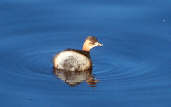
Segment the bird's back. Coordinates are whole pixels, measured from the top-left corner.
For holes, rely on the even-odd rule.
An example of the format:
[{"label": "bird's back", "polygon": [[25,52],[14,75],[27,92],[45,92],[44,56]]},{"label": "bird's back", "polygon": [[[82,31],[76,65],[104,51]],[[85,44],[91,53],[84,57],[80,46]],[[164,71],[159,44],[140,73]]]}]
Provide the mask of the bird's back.
[{"label": "bird's back", "polygon": [[67,50],[61,52],[57,54],[54,58],[54,67],[58,69],[63,69],[69,71],[82,71],[90,69],[92,65],[91,66],[91,61],[90,57],[89,52],[87,52],[80,50],[67,49]]}]

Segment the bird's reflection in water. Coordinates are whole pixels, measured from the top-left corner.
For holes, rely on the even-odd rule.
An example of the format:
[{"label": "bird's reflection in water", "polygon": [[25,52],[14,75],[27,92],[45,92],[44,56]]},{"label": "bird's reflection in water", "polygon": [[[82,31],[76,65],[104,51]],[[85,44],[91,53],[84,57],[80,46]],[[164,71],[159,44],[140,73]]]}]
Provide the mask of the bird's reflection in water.
[{"label": "bird's reflection in water", "polygon": [[76,71],[68,71],[56,69],[54,69],[54,73],[58,78],[62,80],[67,84],[71,86],[76,86],[80,84],[82,82],[86,81],[89,86],[92,87],[96,87],[96,83],[99,81],[94,79],[96,78],[92,75],[92,70],[82,72]]}]

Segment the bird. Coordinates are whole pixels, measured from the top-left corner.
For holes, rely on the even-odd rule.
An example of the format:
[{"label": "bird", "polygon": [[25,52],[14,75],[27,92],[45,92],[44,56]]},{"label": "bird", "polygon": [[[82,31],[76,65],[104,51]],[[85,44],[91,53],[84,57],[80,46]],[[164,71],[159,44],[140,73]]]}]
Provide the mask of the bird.
[{"label": "bird", "polygon": [[62,51],[56,54],[53,59],[53,65],[54,69],[56,69],[68,71],[83,71],[92,70],[92,62],[90,54],[90,50],[95,47],[100,46],[100,47],[104,45],[100,43],[99,43],[96,37],[94,36],[88,36],[85,40],[82,47],[82,50],[74,49],[69,49],[71,48]]}]

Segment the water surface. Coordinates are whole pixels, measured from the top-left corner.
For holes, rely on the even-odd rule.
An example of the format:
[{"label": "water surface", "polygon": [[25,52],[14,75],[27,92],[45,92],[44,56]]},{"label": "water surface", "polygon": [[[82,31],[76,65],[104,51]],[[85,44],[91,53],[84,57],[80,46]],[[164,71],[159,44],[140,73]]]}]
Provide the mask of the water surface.
[{"label": "water surface", "polygon": [[[1,25],[0,34],[0,69],[1,73],[0,78],[0,106],[5,107],[58,107],[56,106],[65,107],[73,106],[78,107],[90,107],[95,106],[102,107],[106,106],[127,107],[170,107],[171,91],[171,77],[171,39],[170,6],[171,2],[168,0],[163,1],[159,0],[152,0],[136,1],[138,0],[124,1],[117,0],[111,1],[104,1],[106,0],[94,1],[90,0],[84,1],[77,0],[73,1],[69,0],[23,0],[0,0],[0,27]],[[91,51],[91,55],[93,62],[93,68],[92,75],[99,81],[95,86],[97,87],[91,87],[84,81],[74,87],[69,86],[62,80],[54,75],[52,67],[52,59],[56,53],[67,48],[81,49],[83,41],[89,35],[96,36],[105,46],[96,48]]]}]

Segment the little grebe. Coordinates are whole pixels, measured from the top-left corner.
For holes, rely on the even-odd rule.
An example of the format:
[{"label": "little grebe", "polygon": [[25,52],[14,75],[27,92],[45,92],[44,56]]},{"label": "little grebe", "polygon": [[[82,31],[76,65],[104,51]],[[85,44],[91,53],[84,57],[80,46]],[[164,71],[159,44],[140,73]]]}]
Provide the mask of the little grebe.
[{"label": "little grebe", "polygon": [[92,36],[88,36],[85,41],[83,45],[82,50],[68,49],[65,50],[60,52],[55,56],[53,60],[54,66],[55,69],[59,69],[69,71],[84,71],[92,69],[92,62],[90,56],[90,50],[95,47],[98,46],[102,46],[102,44],[100,44],[96,38],[97,37]]}]

